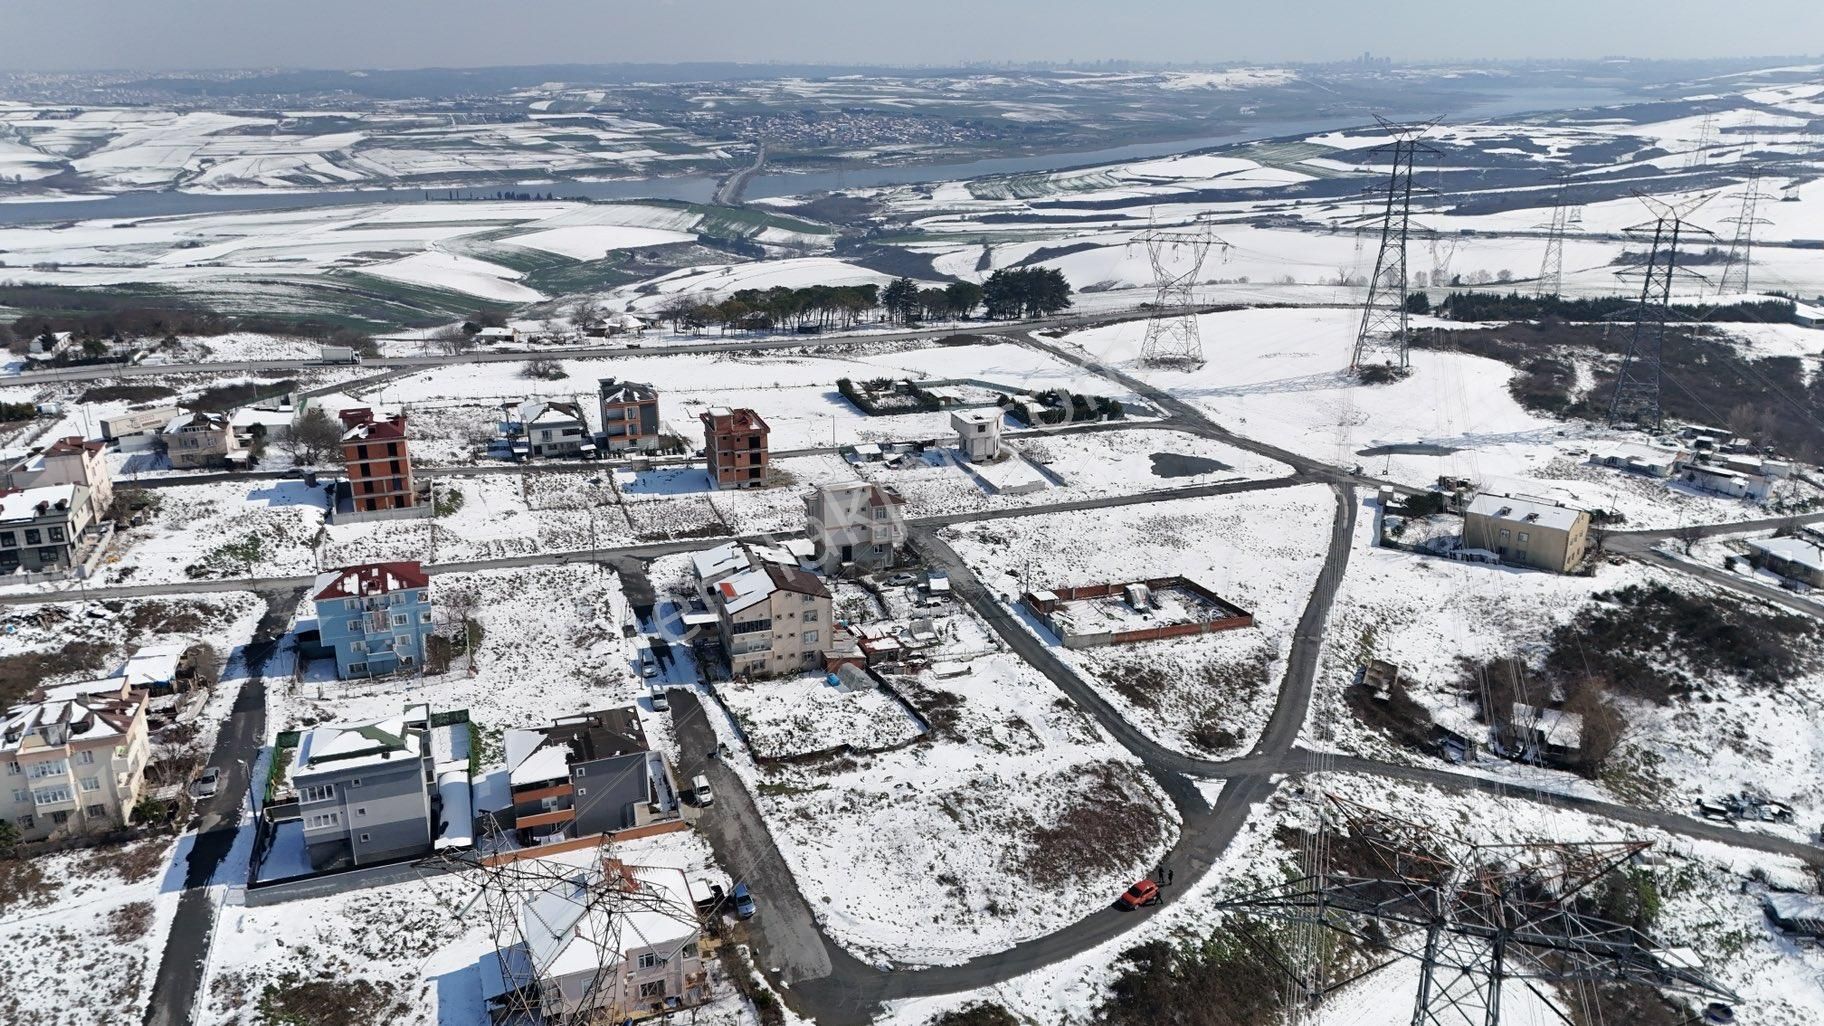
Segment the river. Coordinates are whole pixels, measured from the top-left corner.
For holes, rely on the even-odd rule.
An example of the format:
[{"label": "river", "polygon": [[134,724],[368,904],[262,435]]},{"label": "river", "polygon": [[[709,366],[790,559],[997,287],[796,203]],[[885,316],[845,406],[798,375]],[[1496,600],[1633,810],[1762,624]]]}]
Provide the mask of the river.
[{"label": "river", "polygon": [[[458,198],[485,199],[500,191],[541,193],[601,200],[662,199],[707,203],[714,199],[720,175],[694,175],[601,181],[507,181],[467,187],[420,189],[359,189],[225,193],[158,191],[128,192],[90,200],[0,202],[0,226],[76,220],[126,220],[148,217]],[[1359,126],[1363,120],[1356,115],[1325,118],[1257,121],[1231,133],[1092,150],[981,159],[967,162],[850,169],[807,173],[763,173],[752,176],[743,193],[747,198],[766,198],[833,190],[950,181],[987,176],[1042,172],[1168,155],[1257,140],[1306,135]],[[1518,90],[1465,108],[1446,120],[1459,123],[1523,113],[1629,102],[1636,97],[1611,87],[1534,87]]]}]

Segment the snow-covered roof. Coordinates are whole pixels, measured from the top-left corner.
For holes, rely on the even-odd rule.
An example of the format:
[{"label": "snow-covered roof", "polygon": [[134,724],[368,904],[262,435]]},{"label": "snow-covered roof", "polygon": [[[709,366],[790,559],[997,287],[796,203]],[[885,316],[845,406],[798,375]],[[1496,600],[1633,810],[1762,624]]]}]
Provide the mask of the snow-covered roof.
[{"label": "snow-covered roof", "polygon": [[1782,537],[1762,540],[1750,540],[1748,544],[1750,548],[1784,561],[1802,566],[1814,571],[1824,571],[1824,546],[1815,541],[1799,537]]},{"label": "snow-covered roof", "polygon": [[741,612],[766,600],[777,588],[772,578],[764,568],[754,568],[750,567],[718,583],[716,589],[724,610],[731,615]]},{"label": "snow-covered roof", "polygon": [[519,731],[515,733],[530,733],[538,739],[538,746],[521,754],[521,758],[516,762],[509,758],[509,781],[514,787],[569,778],[569,751],[565,746],[558,744],[549,744],[543,733],[536,731]]},{"label": "snow-covered roof", "polygon": [[186,647],[182,642],[142,647],[134,652],[121,667],[119,674],[127,679],[129,685],[135,687],[170,684],[176,679],[177,671]]},{"label": "snow-covered roof", "polygon": [[1811,928],[1824,932],[1824,896],[1792,892],[1768,892],[1762,896],[1762,902],[1767,911],[1780,920],[1789,923],[1811,924]]},{"label": "snow-covered roof", "polygon": [[1511,709],[1512,721],[1516,724],[1536,729],[1545,742],[1567,748],[1579,748],[1582,743],[1583,717],[1579,714],[1514,702]]},{"label": "snow-covered roof", "polygon": [[[601,971],[600,947],[615,944],[623,961],[633,952],[653,949],[668,957],[699,936],[693,898],[684,872],[672,868],[607,866],[593,861],[530,897],[520,909],[519,925],[531,971],[541,980]],[[600,897],[604,888],[617,888],[627,893],[626,900]]]},{"label": "snow-covered roof", "polygon": [[466,768],[452,769],[438,774],[437,787],[441,802],[438,830],[434,843],[435,850],[470,847],[473,843],[473,821],[471,785]]},{"label": "snow-covered roof", "polygon": [[86,682],[93,685],[112,684],[89,691],[69,686],[48,691],[44,700],[17,704],[0,717],[0,754],[16,754],[33,738],[52,750],[71,744],[116,740],[129,734],[138,711],[146,700],[144,693],[124,690],[119,678],[106,682]]},{"label": "snow-covered roof", "polygon": [[180,415],[168,422],[164,429],[165,433],[177,433],[194,426],[199,429],[222,430],[229,428],[229,420],[225,416],[215,413],[197,411],[186,415]]},{"label": "snow-covered roof", "polygon": [[417,759],[422,753],[422,737],[417,731],[407,729],[405,717],[399,716],[368,724],[328,725],[313,728],[301,734],[294,764],[293,776],[391,763],[400,759]]},{"label": "snow-covered roof", "polygon": [[701,581],[707,581],[721,574],[750,567],[751,562],[745,550],[736,542],[729,542],[714,548],[697,552],[692,555],[692,562],[697,578]]},{"label": "snow-covered roof", "polygon": [[37,510],[42,503],[51,510],[75,508],[87,500],[87,487],[73,484],[57,484],[27,488],[17,492],[0,494],[0,522],[36,520],[40,515]]},{"label": "snow-covered roof", "polygon": [[1484,493],[1477,495],[1468,508],[1470,514],[1523,525],[1534,525],[1567,531],[1572,529],[1580,516],[1587,515],[1582,511],[1548,502]]},{"label": "snow-covered roof", "polygon": [[314,585],[314,601],[321,601],[383,594],[398,590],[424,588],[428,586],[428,578],[418,561],[394,561],[348,567],[318,575]]}]

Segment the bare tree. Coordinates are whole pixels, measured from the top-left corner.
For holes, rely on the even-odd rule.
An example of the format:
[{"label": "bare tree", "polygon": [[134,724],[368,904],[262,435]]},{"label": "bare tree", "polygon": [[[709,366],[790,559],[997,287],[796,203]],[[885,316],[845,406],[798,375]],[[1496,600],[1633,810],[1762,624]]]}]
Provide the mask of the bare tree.
[{"label": "bare tree", "polygon": [[282,446],[284,452],[298,465],[319,465],[340,461],[342,429],[321,407],[311,406],[295,418],[290,431]]},{"label": "bare tree", "polygon": [[1704,525],[1697,523],[1682,523],[1674,530],[1674,536],[1680,543],[1684,554],[1688,556],[1692,553],[1695,544],[1706,536]]},{"label": "bare tree", "polygon": [[476,337],[457,326],[452,325],[440,329],[431,335],[430,342],[445,355],[458,355],[476,347]]}]

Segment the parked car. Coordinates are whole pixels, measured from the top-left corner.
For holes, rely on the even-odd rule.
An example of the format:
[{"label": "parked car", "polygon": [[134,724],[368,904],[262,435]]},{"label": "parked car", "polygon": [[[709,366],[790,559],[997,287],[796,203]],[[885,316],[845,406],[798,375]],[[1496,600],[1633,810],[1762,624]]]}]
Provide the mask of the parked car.
[{"label": "parked car", "polygon": [[752,918],[756,914],[757,908],[755,902],[746,884],[742,883],[735,886],[731,895],[735,912],[738,918],[744,920]]},{"label": "parked car", "polygon": [[636,642],[637,656],[642,677],[649,679],[658,676],[659,668],[655,653],[653,651],[649,640],[642,638]]},{"label": "parked car", "polygon": [[1159,903],[1161,899],[1158,884],[1149,878],[1137,882],[1124,892],[1117,901],[1122,907],[1131,910]]},{"label": "parked car", "polygon": [[190,787],[190,794],[195,799],[202,800],[214,797],[218,791],[221,772],[219,768],[209,767],[202,771],[192,783]]},{"label": "parked car", "polygon": [[692,798],[698,806],[707,806],[713,804],[714,795],[706,776],[699,774],[692,779],[691,786]]},{"label": "parked car", "polygon": [[654,711],[663,712],[669,710],[668,690],[662,686],[656,686],[651,689],[651,701]]},{"label": "parked car", "polygon": [[1699,800],[1697,804],[1697,810],[1703,818],[1725,822],[1733,821],[1734,816],[1726,806],[1718,802],[1707,800]]},{"label": "parked car", "polygon": [[886,578],[885,585],[896,587],[909,586],[915,584],[919,578],[914,574],[909,572],[897,572]]}]

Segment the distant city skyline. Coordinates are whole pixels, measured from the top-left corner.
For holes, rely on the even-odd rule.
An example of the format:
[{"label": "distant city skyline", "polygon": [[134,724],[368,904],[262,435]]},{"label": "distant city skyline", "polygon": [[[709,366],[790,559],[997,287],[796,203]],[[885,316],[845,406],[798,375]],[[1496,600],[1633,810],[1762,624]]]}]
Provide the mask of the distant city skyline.
[{"label": "distant city skyline", "polygon": [[1643,59],[1727,58],[1787,54],[1805,46],[1824,47],[1824,4],[1814,0],[1758,0],[1749,17],[1721,17],[1710,0],[1664,0],[1654,5],[1584,0],[1536,0],[1523,8],[1448,6],[1429,0],[1382,0],[1378,3],[1317,0],[1271,5],[1185,0],[1145,0],[1113,5],[1082,0],[932,0],[912,8],[838,0],[649,0],[525,0],[515,6],[468,0],[319,0],[305,4],[258,0],[7,0],[0,10],[0,38],[7,39],[7,69],[19,71],[237,69],[269,66],[336,69],[719,61],[906,66],[1116,60],[1182,63],[1343,61],[1368,51],[1400,61],[1582,59],[1619,55]]}]

